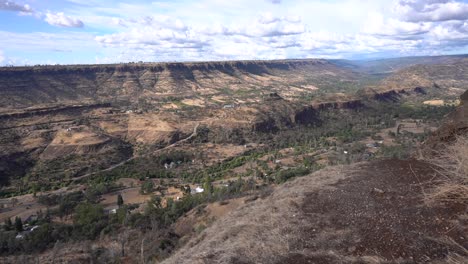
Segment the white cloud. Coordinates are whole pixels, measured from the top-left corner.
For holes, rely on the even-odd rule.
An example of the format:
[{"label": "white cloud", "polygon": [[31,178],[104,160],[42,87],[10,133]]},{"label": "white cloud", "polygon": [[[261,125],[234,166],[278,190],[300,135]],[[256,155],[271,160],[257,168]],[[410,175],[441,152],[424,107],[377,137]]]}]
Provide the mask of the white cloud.
[{"label": "white cloud", "polygon": [[29,13],[33,12],[32,8],[27,4],[19,4],[15,2],[6,0],[0,0],[0,10],[3,10],[21,12]]},{"label": "white cloud", "polygon": [[[318,1],[294,0],[285,1],[271,0],[256,1],[248,0],[225,1],[219,0],[205,0],[155,1],[151,3],[86,0],[68,0],[62,9],[40,15],[39,11],[33,12],[53,26],[72,27],[83,27],[86,34],[75,40],[71,35],[29,34],[30,42],[26,41],[16,44],[27,49],[36,50],[32,43],[40,46],[42,52],[46,45],[55,46],[52,40],[60,39],[64,49],[73,51],[65,56],[71,56],[91,39],[94,50],[92,58],[97,62],[111,62],[139,60],[148,61],[248,59],[301,58],[314,57],[353,58],[361,56],[374,56],[420,55],[468,50],[468,17],[467,4],[459,0],[358,0]],[[1,37],[7,45],[14,46],[13,40]],[[26,36],[15,36],[17,42]],[[5,48],[11,58],[10,48]],[[44,42],[45,35],[50,38]]]},{"label": "white cloud", "polygon": [[54,13],[48,12],[45,16],[45,21],[51,25],[62,27],[72,27],[79,28],[84,26],[83,22],[81,20],[67,16],[62,12]]},{"label": "white cloud", "polygon": [[368,20],[365,24],[362,32],[373,35],[380,36],[384,37],[385,36],[393,38],[412,38],[417,35],[421,35],[429,32],[431,25],[428,23],[416,23],[403,21],[393,18],[386,18],[380,13],[373,13],[369,15]]},{"label": "white cloud", "polygon": [[0,65],[3,64],[4,60],[5,62],[5,57],[2,50],[0,50]]},{"label": "white cloud", "polygon": [[437,22],[437,21],[460,20],[464,20],[468,19],[468,4],[466,3],[448,0],[401,0],[396,3],[394,8],[395,12],[399,14],[403,20],[412,22],[427,21]]}]

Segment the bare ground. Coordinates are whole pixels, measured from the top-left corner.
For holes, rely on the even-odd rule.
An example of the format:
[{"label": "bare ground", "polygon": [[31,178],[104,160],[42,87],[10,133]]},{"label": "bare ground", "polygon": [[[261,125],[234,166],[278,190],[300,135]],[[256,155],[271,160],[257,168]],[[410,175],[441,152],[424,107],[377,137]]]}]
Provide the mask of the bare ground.
[{"label": "bare ground", "polygon": [[217,221],[163,263],[422,263],[468,263],[468,224],[467,204],[454,203],[430,206],[424,203],[424,196],[436,186],[437,175],[428,163],[414,160],[405,161],[397,160],[382,160],[369,163],[365,163],[344,167],[329,168],[280,186],[271,196],[245,205]]}]

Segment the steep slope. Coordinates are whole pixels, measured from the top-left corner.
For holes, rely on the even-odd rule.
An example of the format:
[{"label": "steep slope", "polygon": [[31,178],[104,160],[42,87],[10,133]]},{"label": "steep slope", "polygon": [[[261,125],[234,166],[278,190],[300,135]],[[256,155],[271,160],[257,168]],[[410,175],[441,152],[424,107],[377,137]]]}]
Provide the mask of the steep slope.
[{"label": "steep slope", "polygon": [[460,96],[460,104],[454,112],[447,116],[444,123],[424,144],[423,151],[427,154],[431,154],[438,151],[442,148],[444,144],[453,142],[457,136],[464,135],[468,134],[468,89],[465,93]]},{"label": "steep slope", "polygon": [[332,62],[340,66],[350,68],[357,71],[360,71],[371,74],[384,75],[390,74],[409,67],[417,65],[449,64],[453,64],[465,60],[468,56],[466,55],[451,55],[447,56],[424,56],[392,58],[388,59],[364,60],[358,60],[354,61],[344,60],[333,60]]},{"label": "steep slope", "polygon": [[182,95],[186,97],[192,95],[209,95],[219,93],[228,89],[234,92],[239,90],[260,93],[259,88],[267,88],[279,92],[292,86],[301,91],[308,91],[310,85],[318,87],[329,86],[338,80],[345,80],[356,81],[359,75],[347,69],[339,67],[325,60],[314,60],[249,61],[240,61],[193,63],[126,64],[112,65],[43,66],[39,67],[0,68],[0,108],[15,108],[50,103],[76,103],[104,101],[128,101],[135,104],[141,98],[148,100],[159,100],[165,96]]},{"label": "steep slope", "polygon": [[418,88],[424,88],[431,91],[431,94],[445,97],[450,96],[457,96],[464,92],[468,84],[468,58],[458,60],[454,63],[428,64],[412,66],[398,71],[380,82],[379,88],[387,90],[411,89]]},{"label": "steep slope", "polygon": [[462,204],[447,206],[429,207],[423,203],[425,191],[433,185],[431,180],[436,173],[428,164],[418,161],[383,160],[375,162],[360,164],[345,167],[332,167],[288,183],[279,187],[270,197],[247,204],[216,222],[183,247],[172,257],[163,263],[414,263],[445,263],[450,259],[457,259],[462,262],[468,260],[468,255],[466,250],[468,226],[465,220],[467,216],[467,205]]}]

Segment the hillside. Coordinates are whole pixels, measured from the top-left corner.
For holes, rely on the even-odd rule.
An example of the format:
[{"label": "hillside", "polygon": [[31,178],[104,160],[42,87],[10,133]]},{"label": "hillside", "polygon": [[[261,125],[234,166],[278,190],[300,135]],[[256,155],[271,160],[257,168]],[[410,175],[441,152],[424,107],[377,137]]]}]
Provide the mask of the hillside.
[{"label": "hillside", "polygon": [[[0,158],[0,182],[2,186],[14,186],[3,194],[23,189],[21,179],[26,177],[47,188],[85,176],[144,160],[166,147],[188,137],[196,130],[196,142],[243,145],[251,143],[261,146],[268,142],[268,134],[282,133],[306,127],[323,127],[315,138],[331,135],[330,128],[336,135],[350,126],[338,129],[331,122],[326,129],[323,124],[329,122],[327,110],[338,116],[343,108],[353,118],[353,111],[358,111],[366,116],[365,112],[390,114],[398,109],[385,112],[385,108],[407,102],[416,102],[414,112],[420,103],[429,100],[456,98],[467,81],[468,65],[464,56],[437,57],[430,63],[415,66],[399,71],[384,79],[356,68],[345,67],[333,61],[315,59],[301,60],[203,62],[197,63],[148,63],[142,64],[47,66],[9,68],[0,68]],[[368,120],[362,127],[353,123],[355,134],[369,133]],[[377,116],[370,122],[380,122],[380,126],[391,126],[393,121]],[[431,58],[414,58],[411,62],[428,62]],[[233,158],[229,155],[221,155],[220,160]],[[402,59],[402,68],[410,59]],[[155,170],[158,166],[143,171]]]},{"label": "hillside", "polygon": [[445,65],[457,63],[466,60],[467,55],[450,55],[446,56],[420,56],[393,58],[386,59],[364,60],[358,60],[354,61],[346,60],[337,60],[331,61],[339,66],[346,67],[352,69],[356,71],[364,72],[370,74],[387,75],[412,66],[421,65]]},{"label": "hillside", "polygon": [[[468,259],[467,243],[468,226],[466,220],[468,210],[467,193],[457,192],[450,194],[453,198],[434,203],[431,199],[433,191],[447,182],[439,167],[426,161],[413,159],[405,160],[381,159],[376,161],[345,166],[330,167],[280,186],[268,197],[248,203],[217,221],[190,241],[163,263],[351,263],[466,263]],[[466,135],[466,108],[468,99],[465,92],[461,97],[462,104],[428,140],[425,147],[442,151],[457,136]],[[465,166],[462,155],[451,157],[460,168]],[[457,183],[458,188],[466,188],[466,174]],[[468,172],[460,169],[459,174]]]},{"label": "hillside", "polygon": [[[135,63],[116,65],[85,65],[0,68],[0,222],[4,223],[0,231],[0,261],[16,264],[20,258],[46,263],[56,261],[83,263],[96,262],[158,262],[177,254],[168,260],[177,263],[195,257],[208,262],[211,257],[202,256],[200,252],[212,252],[218,261],[242,263],[243,259],[230,259],[233,255],[246,257],[245,262],[284,263],[318,259],[348,261],[365,261],[376,256],[384,262],[392,257],[384,248],[395,244],[380,244],[370,238],[358,240],[360,246],[353,248],[352,239],[372,231],[359,229],[360,219],[349,218],[353,238],[332,244],[315,245],[304,234],[314,236],[316,228],[304,223],[302,231],[296,221],[305,221],[331,231],[320,234],[316,241],[331,241],[335,234],[342,234],[347,224],[337,220],[337,215],[366,215],[388,227],[391,239],[401,242],[415,241],[413,258],[423,259],[425,239],[395,238],[396,232],[381,214],[398,218],[407,216],[387,204],[412,205],[407,210],[429,217],[439,217],[438,211],[420,211],[419,191],[411,198],[407,192],[418,190],[411,178],[414,170],[420,180],[434,174],[423,161],[408,160],[458,104],[468,69],[463,55],[412,66],[388,75],[340,65],[336,61],[322,60],[239,61],[195,63]],[[252,251],[242,248],[246,242],[235,233],[241,234],[249,241],[264,237],[266,244]],[[422,223],[421,228],[446,228],[446,223]],[[434,259],[442,260],[448,254],[435,245]],[[410,250],[396,248],[397,256],[407,258]],[[11,219],[24,222],[24,229],[12,227]],[[411,223],[402,221],[399,229],[410,230]],[[271,212],[279,219],[256,218]],[[458,217],[458,207],[451,211],[440,211]],[[350,249],[334,253],[324,253],[326,246],[331,250]],[[309,216],[316,214],[324,215],[323,222]],[[456,111],[455,119],[463,120],[463,112]],[[391,177],[401,169],[401,179],[396,180]],[[269,246],[279,253],[269,258]],[[283,238],[284,227],[291,231],[290,236]],[[325,175],[312,173],[324,168]],[[310,207],[311,199],[321,208]],[[443,242],[453,253],[462,254]],[[298,182],[292,179],[311,174]],[[340,203],[326,198],[335,195]],[[235,227],[245,218],[245,225]],[[437,238],[441,232],[429,233]],[[300,240],[308,243],[298,246]]]},{"label": "hillside", "polygon": [[468,59],[464,59],[454,63],[446,64],[420,65],[412,66],[399,71],[382,81],[382,86],[384,86],[388,89],[421,87],[426,88],[432,88],[442,96],[448,96],[462,93],[468,84],[468,75],[466,69],[468,66]]},{"label": "hillside", "polygon": [[447,263],[452,260],[458,263],[468,260],[466,236],[468,228],[465,222],[467,205],[429,207],[423,203],[424,191],[432,187],[431,180],[436,173],[429,164],[418,161],[382,160],[374,162],[343,167],[334,167],[303,177],[277,188],[269,197],[246,204],[215,223],[178,250],[176,254],[162,263],[414,263]]},{"label": "hillside", "polygon": [[213,97],[219,94],[225,96],[231,94],[246,97],[257,97],[266,91],[278,93],[286,97],[297,97],[301,93],[316,89],[324,89],[335,86],[340,83],[353,83],[358,81],[360,75],[347,69],[338,67],[325,60],[287,60],[285,61],[247,61],[187,63],[132,64],[110,65],[46,66],[42,67],[0,68],[0,108],[13,108],[55,103],[112,102],[118,101],[134,104],[143,100],[148,103],[154,103],[170,96],[181,96],[185,98],[203,96],[202,101],[211,99],[217,101]]}]

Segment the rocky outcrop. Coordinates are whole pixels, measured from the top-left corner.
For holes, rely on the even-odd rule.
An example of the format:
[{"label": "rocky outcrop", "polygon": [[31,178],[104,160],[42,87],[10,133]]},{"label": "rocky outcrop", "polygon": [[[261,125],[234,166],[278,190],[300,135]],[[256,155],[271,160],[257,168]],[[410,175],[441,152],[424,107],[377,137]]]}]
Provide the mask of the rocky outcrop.
[{"label": "rocky outcrop", "polygon": [[13,118],[22,118],[38,116],[43,116],[51,114],[58,114],[56,113],[66,114],[70,112],[96,109],[106,107],[110,107],[110,104],[106,103],[101,104],[79,105],[62,106],[31,109],[27,109],[22,111],[14,112],[15,113],[0,114],[0,120],[3,120]]},{"label": "rocky outcrop", "polygon": [[439,129],[432,134],[424,144],[423,149],[424,153],[430,154],[435,151],[440,150],[443,146],[443,145],[454,141],[457,136],[464,135],[468,135],[468,89],[465,93],[460,96],[460,104],[454,112],[450,114],[446,117],[446,121],[441,125]]},{"label": "rocky outcrop", "polygon": [[342,101],[330,102],[316,103],[312,105],[313,108],[317,110],[336,109],[355,109],[363,107],[364,105],[360,99],[353,99],[355,100]]}]

